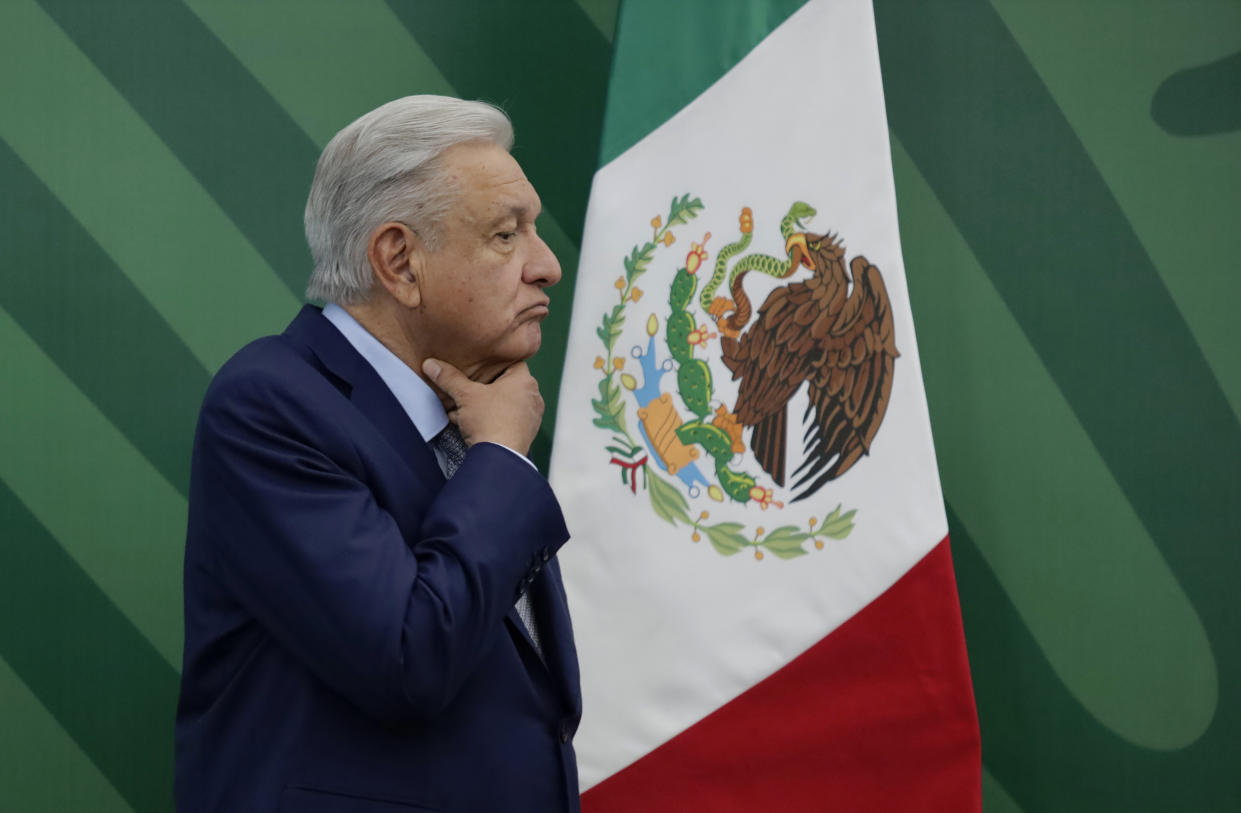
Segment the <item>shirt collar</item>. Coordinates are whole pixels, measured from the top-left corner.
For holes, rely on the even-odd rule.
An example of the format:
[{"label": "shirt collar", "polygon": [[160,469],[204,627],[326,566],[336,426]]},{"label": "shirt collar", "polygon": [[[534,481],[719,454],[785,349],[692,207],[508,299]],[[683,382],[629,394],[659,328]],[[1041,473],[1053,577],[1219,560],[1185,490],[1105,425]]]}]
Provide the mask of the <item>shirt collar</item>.
[{"label": "shirt collar", "polygon": [[447,414],[435,393],[425,381],[369,332],[343,308],[333,302],[324,307],[323,316],[334,325],[361,356],[369,363],[398,401],[425,441],[430,443],[448,423]]}]

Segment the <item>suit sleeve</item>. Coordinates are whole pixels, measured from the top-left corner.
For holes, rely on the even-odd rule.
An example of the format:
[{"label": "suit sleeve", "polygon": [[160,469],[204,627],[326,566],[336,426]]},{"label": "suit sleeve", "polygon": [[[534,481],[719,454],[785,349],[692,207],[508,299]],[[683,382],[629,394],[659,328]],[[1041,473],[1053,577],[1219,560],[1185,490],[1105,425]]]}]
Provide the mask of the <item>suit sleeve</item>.
[{"label": "suit sleeve", "polygon": [[471,448],[459,470],[427,506],[416,538],[406,538],[358,473],[365,468],[351,439],[296,396],[263,379],[232,382],[207,396],[196,437],[192,510],[206,514],[190,520],[208,529],[214,569],[243,606],[285,649],[370,716],[391,725],[430,718],[445,707],[504,628],[502,621],[529,576],[569,538],[559,507],[544,477],[506,449],[483,443]]}]

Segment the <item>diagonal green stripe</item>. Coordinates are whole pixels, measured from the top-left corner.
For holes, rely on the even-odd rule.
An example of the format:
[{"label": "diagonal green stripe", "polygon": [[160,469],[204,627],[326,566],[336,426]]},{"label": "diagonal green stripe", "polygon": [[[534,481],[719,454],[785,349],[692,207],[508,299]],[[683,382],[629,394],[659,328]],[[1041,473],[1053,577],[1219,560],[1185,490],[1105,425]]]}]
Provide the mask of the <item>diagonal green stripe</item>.
[{"label": "diagonal green stripe", "polygon": [[[1224,801],[1239,792],[1223,737],[1241,727],[1241,693],[1236,679],[1241,663],[1231,598],[1241,569],[1236,539],[1241,537],[1241,507],[1235,499],[1236,460],[1241,459],[1241,432],[1208,367],[1141,246],[1079,142],[1007,30],[987,3],[919,4],[882,1],[875,4],[890,122],[1026,333],[1198,610],[1218,659],[1222,689],[1218,715],[1208,733],[1191,747],[1147,761],[1127,752],[1119,759],[1092,760],[1088,777],[1080,766],[1054,760],[1055,771],[1028,772],[1044,785],[1116,788],[1117,798],[1133,797],[1132,809],[1172,809],[1149,806],[1159,787],[1195,787],[1198,798]],[[1049,747],[1080,755],[1122,748],[1103,737],[1087,745],[1088,724],[1074,719],[1073,726],[1039,730]],[[1022,781],[1023,794],[1010,784],[1016,771],[1029,771],[1031,747],[1048,757],[1036,737],[1025,754],[1007,753],[1010,764],[991,766],[1024,807],[1045,809],[1030,803],[1031,778]],[[1037,690],[1021,708],[1043,708]],[[1007,715],[993,706],[999,728]],[[1017,685],[1031,689],[1027,675]]]},{"label": "diagonal green stripe", "polygon": [[0,391],[0,477],[40,522],[174,668],[180,664],[183,633],[181,618],[169,609],[181,606],[181,576],[187,503],[7,315],[0,308],[0,347],[5,348],[5,379]]},{"label": "diagonal green stripe", "polygon": [[[992,0],[993,6],[1020,45],[1092,159],[1156,267],[1237,416],[1241,421],[1241,353],[1237,352],[1236,310],[1241,306],[1241,276],[1227,259],[1241,255],[1241,132],[1222,137],[1192,138],[1172,137],[1151,118],[1159,112],[1163,86],[1170,75],[1201,78],[1182,110],[1207,119],[1222,115],[1230,107],[1241,112],[1241,55],[1182,73],[1187,66],[1200,65],[1212,57],[1235,52],[1241,41],[1241,3],[1212,0],[1134,0],[1121,13],[1113,3],[1059,3],[1054,14],[1025,0]],[[1228,88],[1227,71],[1233,71],[1233,88]]]},{"label": "diagonal green stripe", "polygon": [[[91,811],[95,813],[123,813],[132,809],[28,688],[4,661],[0,658],[0,696],[3,700],[4,724],[0,726],[0,811]],[[49,766],[55,766],[55,774],[51,775]]]},{"label": "diagonal green stripe", "polygon": [[[1210,371],[1148,257],[1056,105],[989,4],[975,0],[952,4],[876,3],[889,114],[895,131],[1000,292],[1164,553],[1214,624],[1213,644],[1223,647],[1228,638],[1216,605],[1241,573],[1241,555],[1233,541],[1241,536],[1241,506],[1233,495],[1237,460],[1241,459],[1241,432]],[[1230,646],[1230,659],[1241,672],[1240,649]],[[1192,552],[1176,542],[1186,536],[1197,540]]]},{"label": "diagonal green stripe", "polygon": [[163,0],[129,0],[123,3],[83,3],[72,0],[40,0],[41,5],[169,146],[203,186],[210,193],[298,298],[302,296],[309,269],[309,253],[302,237],[301,217],[306,193],[317,157],[315,146],[254,79],[182,3]]},{"label": "diagonal green stripe", "polygon": [[602,35],[609,43],[613,40],[615,31],[617,14],[620,0],[575,0]]},{"label": "diagonal green stripe", "polygon": [[0,98],[5,99],[0,133],[181,337],[205,367],[215,369],[244,342],[266,333],[296,310],[298,301],[177,158],[33,0],[10,0],[0,4]]},{"label": "diagonal green stripe", "polygon": [[486,98],[503,105],[513,119],[518,138],[513,152],[563,229],[575,242],[580,239],[590,182],[595,172],[611,48],[580,7],[571,0],[545,0],[533,15],[525,4],[466,0],[448,4],[426,0],[389,0],[389,5],[448,80],[466,98]]},{"label": "diagonal green stripe", "polygon": [[177,675],[68,556],[7,487],[0,482],[0,526],[5,529],[4,544],[0,545],[0,594],[4,601],[0,619],[0,654],[137,812],[170,810],[173,755],[172,728],[177,692]]},{"label": "diagonal green stripe", "polygon": [[951,504],[946,511],[976,700],[980,714],[984,765],[1024,810],[1032,812],[1093,813],[1103,810],[1124,810],[1133,813],[1163,813],[1174,810],[1225,810],[1241,789],[1234,770],[1219,776],[1221,764],[1232,765],[1225,746],[1213,754],[1199,744],[1174,753],[1151,751],[1119,740],[1093,718],[1064,689]]},{"label": "diagonal green stripe", "polygon": [[0,185],[7,193],[0,201],[0,245],[5,246],[6,283],[0,290],[0,305],[180,493],[187,493],[189,455],[195,418],[209,378],[206,370],[118,268],[4,142],[0,140]]},{"label": "diagonal green stripe", "polygon": [[[1167,749],[1189,744],[1207,728],[1217,708],[1218,678],[1206,632],[1147,531],[1013,317],[896,138],[892,138],[892,164],[901,199],[901,252],[912,260],[907,277],[915,313],[935,316],[916,322],[922,363],[929,372],[925,383],[945,493],[971,528],[988,562],[1067,689],[1112,730],[1140,745]],[[1124,578],[1117,578],[1116,563],[1124,561]],[[1150,696],[1166,695],[1161,704],[1150,704]]]},{"label": "diagonal green stripe", "polygon": [[662,0],[627,0],[621,7],[616,29],[615,52],[599,161],[600,166],[608,164],[693,101],[747,55],[764,38],[804,4],[807,0],[772,0],[760,3],[730,4],[722,14],[718,0],[679,0],[673,4]]},{"label": "diagonal green stripe", "polygon": [[186,4],[321,149],[346,123],[386,102],[411,94],[457,95],[453,88],[383,0],[352,0],[348,3],[295,0],[265,0],[261,3],[211,0],[185,0]]},{"label": "diagonal green stripe", "polygon": [[987,813],[1023,813],[1022,809],[1012,799],[1007,793],[1002,784],[984,768],[982,774],[982,794],[983,810]]}]

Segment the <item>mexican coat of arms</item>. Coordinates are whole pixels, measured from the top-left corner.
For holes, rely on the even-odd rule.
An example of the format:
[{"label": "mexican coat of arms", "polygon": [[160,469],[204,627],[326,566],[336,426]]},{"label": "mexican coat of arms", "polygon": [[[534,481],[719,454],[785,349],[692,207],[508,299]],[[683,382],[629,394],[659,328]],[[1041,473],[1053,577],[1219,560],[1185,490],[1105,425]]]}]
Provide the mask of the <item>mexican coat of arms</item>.
[{"label": "mexican coat of arms", "polygon": [[[821,518],[814,512],[802,523],[750,528],[738,508],[784,510],[817,494],[867,456],[883,421],[892,390],[896,348],[891,307],[881,271],[860,255],[846,263],[845,247],[839,235],[807,233],[804,224],[817,213],[808,203],[794,202],[779,222],[779,254],[749,252],[756,223],[750,207],[741,209],[738,236],[718,250],[709,266],[711,233],[692,243],[682,262],[664,261],[680,230],[705,211],[702,201],[687,194],[672,200],[667,215],[651,218],[652,238],[632,248],[615,283],[619,301],[604,313],[596,333],[603,347],[593,363],[600,376],[593,423],[610,434],[605,449],[629,492],[648,491],[653,512],[674,525],[685,526],[694,543],[706,538],[718,553],[728,556],[748,549],[760,561],[766,552],[786,560],[808,553],[807,542],[820,550],[828,539],[845,539],[853,529],[857,512],[837,506]],[[769,292],[756,314],[745,287],[750,275],[763,275],[783,282]],[[795,421],[790,402],[804,386],[805,412]],[[665,293],[657,297],[638,286],[639,279],[653,292],[656,278]]]}]

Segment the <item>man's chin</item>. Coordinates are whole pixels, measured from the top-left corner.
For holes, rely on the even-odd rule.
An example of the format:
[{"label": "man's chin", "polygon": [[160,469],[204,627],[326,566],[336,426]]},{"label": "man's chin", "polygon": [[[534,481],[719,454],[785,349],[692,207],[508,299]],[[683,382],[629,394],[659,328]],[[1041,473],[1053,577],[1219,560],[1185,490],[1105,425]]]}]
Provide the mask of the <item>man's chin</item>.
[{"label": "man's chin", "polygon": [[515,364],[526,361],[533,357],[541,347],[541,332],[536,330],[521,342],[511,341],[495,352],[490,361],[486,362],[481,366],[489,371],[495,371],[491,378],[497,377],[506,369]]},{"label": "man's chin", "polygon": [[540,348],[542,343],[541,320],[524,324],[513,337],[515,346],[513,350],[514,362],[527,360],[535,355]]}]

